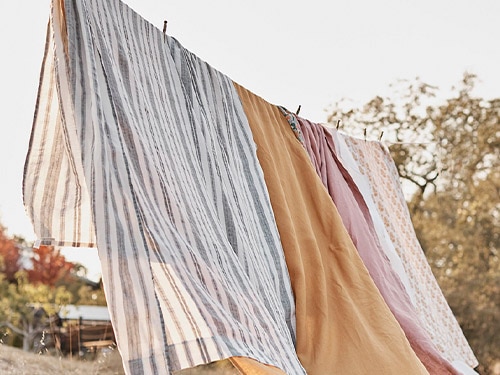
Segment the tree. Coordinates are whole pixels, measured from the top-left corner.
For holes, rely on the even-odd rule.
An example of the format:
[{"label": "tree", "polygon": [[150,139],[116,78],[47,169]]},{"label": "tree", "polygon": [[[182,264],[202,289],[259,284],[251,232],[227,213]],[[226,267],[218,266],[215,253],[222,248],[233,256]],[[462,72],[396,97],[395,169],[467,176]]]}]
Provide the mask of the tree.
[{"label": "tree", "polygon": [[78,298],[75,304],[84,305],[107,306],[105,295],[102,287],[102,283],[100,283],[99,288],[95,289],[88,285],[82,285],[77,292]]},{"label": "tree", "polygon": [[65,277],[75,266],[72,262],[67,262],[64,256],[57,250],[56,250],[51,246],[43,246],[43,245],[38,248],[33,250],[32,263],[32,267],[27,272],[29,281],[36,284],[40,283],[52,286],[56,285],[57,281]]},{"label": "tree", "polygon": [[[91,305],[106,306],[107,304],[104,292],[102,281],[96,282],[90,280],[85,277],[79,272],[74,270],[65,277],[58,280],[55,286],[63,286],[72,294],[71,304],[80,305]],[[78,263],[75,267],[79,267]]]},{"label": "tree", "polygon": [[20,237],[9,238],[5,233],[5,228],[0,225],[0,339],[6,330],[22,339],[22,346],[25,351],[33,348],[34,340],[50,328],[50,319],[63,306],[71,303],[101,305],[107,305],[101,283],[92,282],[84,278],[87,270],[82,265],[68,262],[62,254],[51,246],[42,246],[32,250],[30,258],[31,264],[26,270],[21,267],[21,254],[20,249],[27,247],[25,241]]},{"label": "tree", "polygon": [[481,363],[480,372],[487,374],[500,352],[500,264],[498,251],[500,242],[500,99],[487,100],[472,96],[477,77],[472,74],[465,73],[461,82],[448,99],[438,99],[439,88],[427,84],[417,79],[413,81],[401,81],[392,86],[393,92],[391,96],[375,98],[359,108],[345,108],[345,101],[336,103],[331,109],[330,122],[334,124],[340,119],[350,134],[378,139],[383,132],[384,140],[389,141],[391,152],[408,195],[408,202],[416,232],[435,275],[470,344]]},{"label": "tree", "polygon": [[71,294],[63,287],[53,288],[47,285],[40,283],[36,285],[29,283],[26,272],[21,271],[16,274],[16,282],[12,283],[5,280],[0,280],[0,327],[6,327],[13,333],[22,337],[23,343],[23,350],[27,351],[32,348],[34,339],[44,331],[47,327],[49,317],[59,310],[60,306],[68,304],[71,298]]},{"label": "tree", "polygon": [[19,271],[21,266],[20,263],[21,254],[20,253],[20,247],[16,240],[11,238],[7,236],[5,228],[0,224],[0,274],[3,274],[6,279],[11,282],[15,280],[15,274]]}]

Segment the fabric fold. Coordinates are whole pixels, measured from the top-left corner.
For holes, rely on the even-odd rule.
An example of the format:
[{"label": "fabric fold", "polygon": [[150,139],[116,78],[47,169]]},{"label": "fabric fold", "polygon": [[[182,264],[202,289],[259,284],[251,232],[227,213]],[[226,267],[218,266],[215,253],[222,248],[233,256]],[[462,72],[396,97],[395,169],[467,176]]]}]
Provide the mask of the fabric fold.
[{"label": "fabric fold", "polygon": [[360,192],[365,202],[368,207],[369,213],[372,219],[375,234],[380,244],[390,261],[391,266],[399,277],[414,307],[416,303],[415,292],[410,282],[402,261],[393,244],[388,234],[373,197],[377,192],[373,191],[368,179],[360,170],[358,165],[352,156],[344,140],[344,136],[340,136],[338,130],[326,127],[326,129],[331,135],[333,139],[335,147],[335,152],[339,160],[349,173]]},{"label": "fabric fold", "polygon": [[36,106],[28,151],[24,168],[23,199],[26,212],[38,237],[37,245],[46,245],[84,247],[95,247],[95,225],[89,218],[93,216],[90,197],[84,175],[84,166],[80,157],[81,151],[76,127],[73,116],[73,106],[70,100],[64,102],[59,99],[70,96],[66,62],[67,58],[62,32],[65,28],[65,20],[61,18],[60,8],[56,7],[48,25],[46,42],[40,77]]},{"label": "fabric fold", "polygon": [[461,361],[473,368],[477,366],[478,362],[463,333],[440,288],[416,236],[407,205],[405,200],[396,166],[387,148],[379,142],[361,140],[339,133],[339,137],[344,140],[352,156],[358,164],[361,173],[368,178],[373,192],[372,197],[375,202],[390,238],[402,262],[415,295],[415,308],[422,323],[435,345],[449,362]]},{"label": "fabric fold", "polygon": [[231,357],[231,358],[210,363],[211,364],[197,366],[176,372],[172,375],[286,375],[283,371],[275,367],[268,366],[246,357]]}]

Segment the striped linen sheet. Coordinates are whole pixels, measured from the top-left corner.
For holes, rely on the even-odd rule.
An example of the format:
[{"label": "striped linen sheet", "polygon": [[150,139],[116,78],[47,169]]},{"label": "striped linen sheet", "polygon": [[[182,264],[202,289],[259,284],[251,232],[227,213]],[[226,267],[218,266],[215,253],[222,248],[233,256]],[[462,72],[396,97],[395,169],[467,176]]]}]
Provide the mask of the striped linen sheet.
[{"label": "striped linen sheet", "polygon": [[65,1],[53,0],[37,105],[23,183],[25,205],[41,243],[69,246],[96,246],[101,260],[106,297],[127,374],[164,374],[234,356],[247,357],[278,368],[289,374],[305,374],[295,352],[295,310],[290,281],[273,214],[249,126],[232,82],[139,16],[119,0],[89,0]]}]

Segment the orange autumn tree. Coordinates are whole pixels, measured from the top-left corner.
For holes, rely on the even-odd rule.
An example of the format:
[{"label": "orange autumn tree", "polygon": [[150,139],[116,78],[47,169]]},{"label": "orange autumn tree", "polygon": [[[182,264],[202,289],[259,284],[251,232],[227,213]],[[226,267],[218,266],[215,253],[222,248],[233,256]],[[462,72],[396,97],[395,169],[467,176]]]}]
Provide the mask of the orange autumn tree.
[{"label": "orange autumn tree", "polygon": [[0,274],[2,274],[7,281],[12,282],[15,280],[15,274],[19,271],[21,266],[20,261],[21,256],[19,247],[15,240],[9,237],[6,233],[6,229],[0,223]]},{"label": "orange autumn tree", "polygon": [[55,286],[56,282],[69,274],[71,270],[75,267],[74,263],[68,262],[59,250],[55,250],[53,246],[45,246],[43,245],[38,248],[33,249],[32,266],[27,272],[29,282],[36,284],[43,284],[53,286]]}]

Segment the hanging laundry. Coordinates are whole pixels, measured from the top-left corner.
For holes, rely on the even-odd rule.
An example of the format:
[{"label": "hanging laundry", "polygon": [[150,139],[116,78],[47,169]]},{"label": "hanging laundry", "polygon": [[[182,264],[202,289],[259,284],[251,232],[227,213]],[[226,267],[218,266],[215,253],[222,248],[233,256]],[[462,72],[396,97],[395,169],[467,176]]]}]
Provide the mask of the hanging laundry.
[{"label": "hanging laundry", "polygon": [[194,56],[119,1],[82,0],[65,2],[54,0],[42,72],[39,97],[23,184],[25,204],[38,236],[50,244],[97,246],[101,261],[106,298],[127,374],[164,374],[237,356],[248,358],[239,361],[241,373],[305,374],[295,352],[295,308],[289,277],[263,176],[243,109],[231,81]]},{"label": "hanging laundry", "polygon": [[306,374],[428,374],[382,297],[357,252],[337,210],[279,109],[234,83],[135,13],[119,0],[53,0],[34,122],[23,182],[24,203],[41,244],[98,248],[106,296],[126,374],[207,374],[211,372],[261,375]]},{"label": "hanging laundry", "polygon": [[238,370],[229,359],[226,359],[214,362],[209,364],[197,366],[174,372],[173,375],[240,375],[240,372]]},{"label": "hanging laundry", "polygon": [[290,130],[290,126],[278,108],[236,84],[257,148],[257,154],[263,170],[291,278],[296,304],[297,338],[297,354],[309,375],[340,374],[424,374],[428,373],[413,351],[399,325],[383,300],[354,246],[331,199],[310,163],[306,152]]},{"label": "hanging laundry", "polygon": [[388,150],[379,142],[359,140],[339,133],[347,145],[352,156],[356,161],[362,174],[368,178],[373,192],[372,196],[392,242],[402,261],[412,287],[415,293],[415,307],[422,323],[439,351],[451,362],[456,364],[459,369],[462,362],[473,368],[477,367],[478,363],[434,276],[416,236],[407,205],[405,200],[396,166]]},{"label": "hanging laundry", "polygon": [[375,203],[373,199],[373,192],[366,176],[359,171],[358,166],[351,154],[345,143],[344,138],[339,136],[339,132],[335,129],[330,128],[326,128],[333,138],[335,146],[335,153],[341,163],[347,170],[361,194],[370,214],[377,238],[382,248],[389,259],[391,266],[399,277],[413,305],[415,305],[416,301],[415,293],[410,283],[408,276],[400,258],[393,245],[386,230]]},{"label": "hanging laundry", "polygon": [[306,150],[317,166],[316,170],[328,191],[359,254],[385,301],[399,323],[416,354],[431,374],[459,374],[448,361],[443,358],[436,348],[422,325],[406,291],[399,277],[391,266],[390,261],[381,246],[375,231],[372,219],[365,201],[354,181],[337,156],[334,139],[328,130],[320,124],[314,123],[296,116],[297,123],[305,140]]},{"label": "hanging laundry", "polygon": [[270,366],[265,365],[252,359],[245,357],[233,357],[231,358],[214,362],[207,365],[202,365],[174,372],[174,375],[241,375],[245,374],[250,375],[285,375],[280,369]]}]

